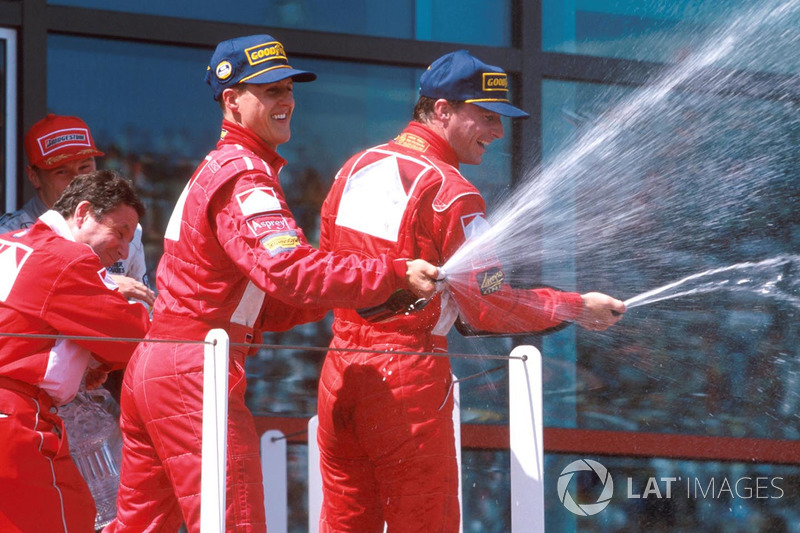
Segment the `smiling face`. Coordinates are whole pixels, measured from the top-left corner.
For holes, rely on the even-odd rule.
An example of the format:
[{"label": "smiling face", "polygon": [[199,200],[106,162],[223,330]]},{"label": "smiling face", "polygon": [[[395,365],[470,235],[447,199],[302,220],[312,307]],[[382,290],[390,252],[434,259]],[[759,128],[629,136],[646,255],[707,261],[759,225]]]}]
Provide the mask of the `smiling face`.
[{"label": "smiling face", "polygon": [[50,208],[69,184],[77,175],[86,174],[96,170],[96,164],[94,156],[82,159],[68,162],[52,169],[47,170],[30,166],[27,167],[27,174],[29,180],[37,191],[41,199],[46,206]]},{"label": "smiling face", "polygon": [[460,163],[475,165],[480,164],[488,145],[495,140],[503,137],[504,131],[500,115],[472,104],[465,103],[456,107],[451,106],[446,100],[439,100],[436,104],[436,112],[441,119],[442,133],[456,154]]},{"label": "smiling face", "polygon": [[290,123],[295,103],[293,95],[293,82],[291,77],[277,82],[266,84],[245,84],[234,89],[226,89],[222,96],[226,110],[226,118],[234,121],[252,131],[268,145],[273,149],[289,140],[291,135]]},{"label": "smiling face", "polygon": [[135,209],[129,205],[123,204],[108,212],[100,219],[96,218],[91,211],[89,202],[81,202],[77,207],[74,218],[73,235],[76,241],[89,245],[99,257],[103,266],[108,267],[120,260],[126,259],[128,255],[129,245],[133,237],[138,221],[138,215]]}]

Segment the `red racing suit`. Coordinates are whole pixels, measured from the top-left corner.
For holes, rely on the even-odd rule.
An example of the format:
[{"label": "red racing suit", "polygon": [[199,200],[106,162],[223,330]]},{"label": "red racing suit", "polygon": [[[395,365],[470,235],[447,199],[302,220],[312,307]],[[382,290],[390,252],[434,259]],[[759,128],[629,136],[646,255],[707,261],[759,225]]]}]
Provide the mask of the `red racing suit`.
[{"label": "red racing suit", "polygon": [[[135,347],[134,343],[10,336],[0,339],[0,500],[0,532],[50,531],[55,532],[92,531],[95,519],[94,501],[84,480],[70,457],[68,441],[63,422],[57,414],[57,406],[69,402],[76,393],[91,356],[109,370],[124,368]],[[29,229],[0,235],[0,331],[6,334],[99,337],[142,338],[149,327],[148,311],[141,305],[128,303],[120,293],[109,288],[105,281],[106,273],[98,257],[89,246],[75,242],[65,220],[54,211],[48,211]]]},{"label": "red racing suit", "polygon": [[[157,271],[158,292],[149,339],[202,340],[213,327],[227,330],[232,343],[260,342],[260,332],[285,330],[297,324],[320,319],[330,307],[375,305],[386,299],[394,290],[405,286],[406,262],[383,255],[363,262],[357,257],[318,251],[309,245],[286,204],[278,175],[286,161],[248,130],[224,120],[221,141],[196,170],[179,199],[165,233],[164,252]],[[117,517],[105,531],[176,531],[184,520],[190,532],[199,531],[201,451],[203,346],[198,343],[142,343],[130,362],[123,382],[121,426],[123,433],[123,454]],[[229,531],[266,531],[258,437],[252,416],[244,401],[246,382],[243,362],[248,348],[231,347],[228,429],[228,466],[226,523]]]},{"label": "red racing suit", "polygon": [[[451,372],[448,358],[440,357],[329,351],[323,366],[318,395],[319,435],[324,500],[319,531],[381,532],[385,520],[391,533],[410,531],[456,532],[460,521],[457,490],[457,471],[452,420]],[[458,172],[458,160],[448,143],[423,124],[412,122],[396,139],[353,156],[338,173],[322,210],[321,249],[342,252],[358,252],[365,258],[387,253],[422,258],[441,266],[461,247],[470,231],[485,219],[485,203],[477,189]],[[441,293],[420,311],[378,323],[367,322],[353,310],[335,309],[332,348],[420,352],[446,351],[446,335],[458,314],[474,329],[510,333],[544,330],[576,317],[582,309],[581,295],[547,289],[515,290],[502,281],[502,276],[488,276],[488,290],[474,283],[474,290]]]}]

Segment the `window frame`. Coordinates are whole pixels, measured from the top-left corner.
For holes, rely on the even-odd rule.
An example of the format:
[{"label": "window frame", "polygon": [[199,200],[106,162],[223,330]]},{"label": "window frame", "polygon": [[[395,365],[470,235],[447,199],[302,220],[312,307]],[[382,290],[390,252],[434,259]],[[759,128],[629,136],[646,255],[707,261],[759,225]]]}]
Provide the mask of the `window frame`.
[{"label": "window frame", "polygon": [[18,152],[17,121],[17,30],[3,27],[0,30],[0,39],[6,43],[4,61],[6,65],[5,88],[5,106],[6,112],[4,128],[6,141],[4,173],[5,211],[12,211],[17,209],[18,195],[17,191],[18,177],[18,170],[17,156]]}]

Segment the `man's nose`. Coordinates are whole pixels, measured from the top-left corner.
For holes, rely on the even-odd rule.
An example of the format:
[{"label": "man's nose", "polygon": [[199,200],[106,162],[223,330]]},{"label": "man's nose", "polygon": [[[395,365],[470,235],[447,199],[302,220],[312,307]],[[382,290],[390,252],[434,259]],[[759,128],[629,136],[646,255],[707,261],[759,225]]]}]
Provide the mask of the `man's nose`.
[{"label": "man's nose", "polygon": [[505,136],[504,135],[504,128],[502,122],[499,122],[496,128],[494,128],[494,134],[495,138],[500,139]]}]

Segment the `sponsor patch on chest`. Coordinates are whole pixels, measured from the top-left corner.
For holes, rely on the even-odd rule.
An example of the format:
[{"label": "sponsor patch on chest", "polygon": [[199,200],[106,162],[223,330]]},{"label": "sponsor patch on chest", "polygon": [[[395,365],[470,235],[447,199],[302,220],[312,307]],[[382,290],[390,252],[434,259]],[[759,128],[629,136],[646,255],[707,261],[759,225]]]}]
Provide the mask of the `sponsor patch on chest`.
[{"label": "sponsor patch on chest", "polygon": [[401,146],[421,152],[426,152],[430,145],[427,141],[420,137],[409,133],[403,133],[394,139],[394,142]]}]

